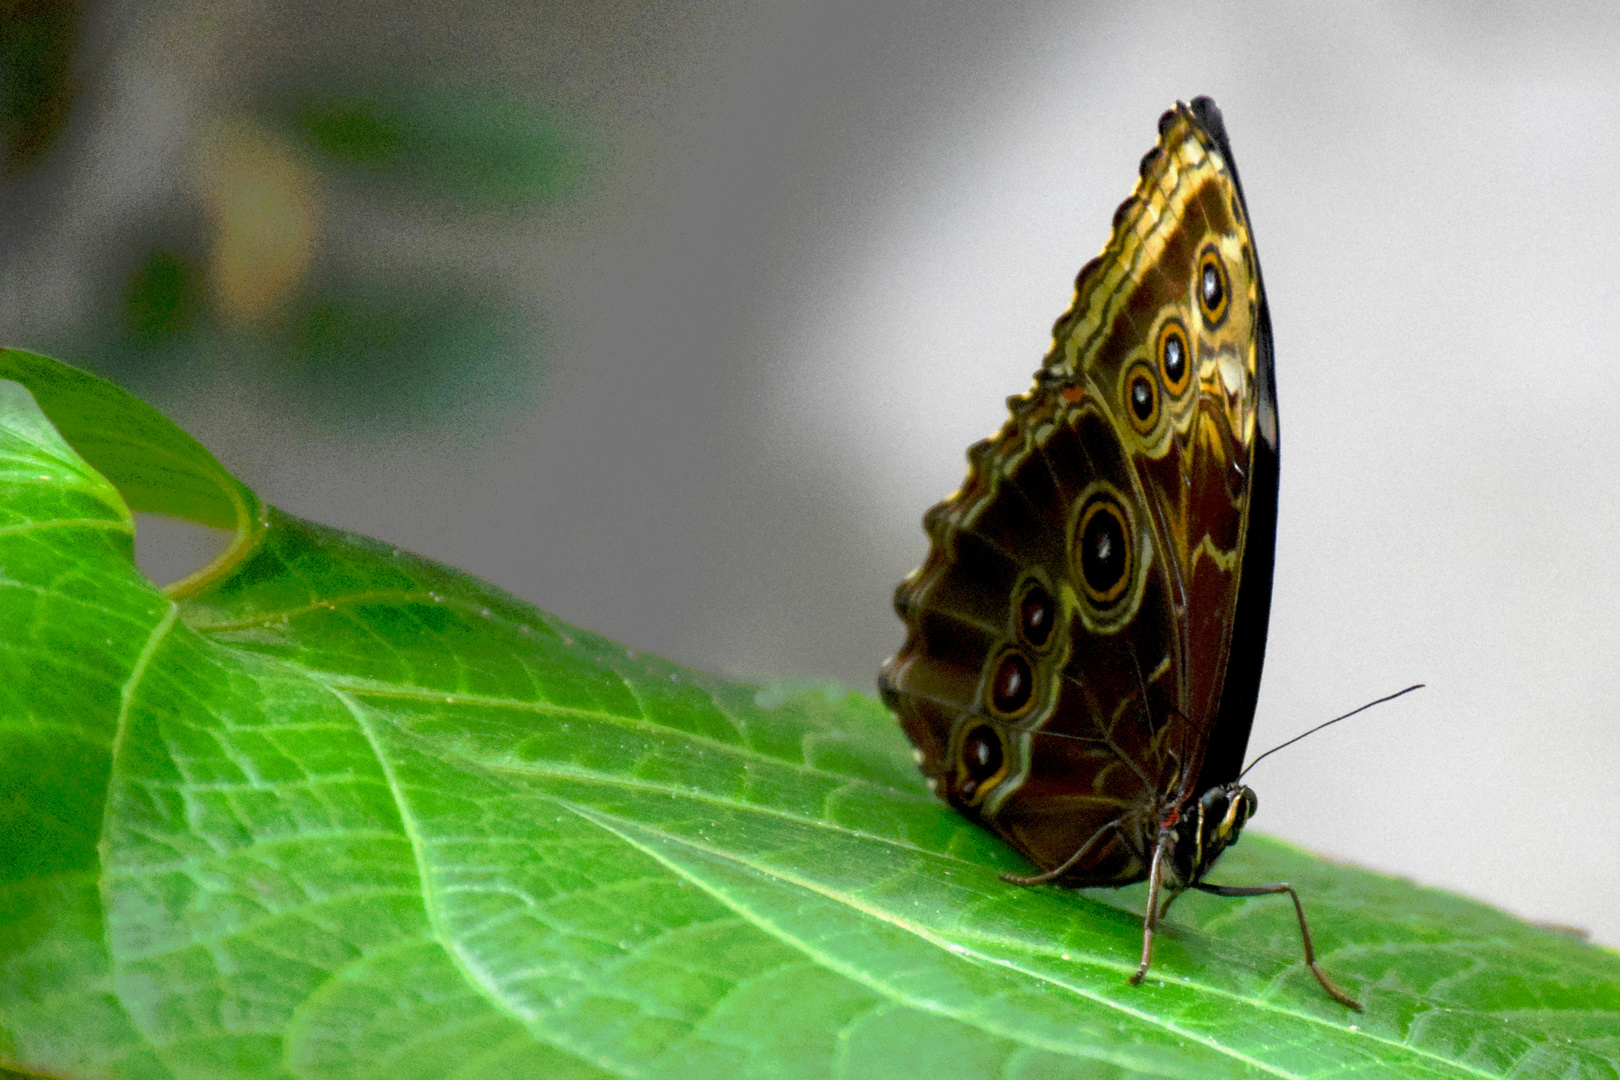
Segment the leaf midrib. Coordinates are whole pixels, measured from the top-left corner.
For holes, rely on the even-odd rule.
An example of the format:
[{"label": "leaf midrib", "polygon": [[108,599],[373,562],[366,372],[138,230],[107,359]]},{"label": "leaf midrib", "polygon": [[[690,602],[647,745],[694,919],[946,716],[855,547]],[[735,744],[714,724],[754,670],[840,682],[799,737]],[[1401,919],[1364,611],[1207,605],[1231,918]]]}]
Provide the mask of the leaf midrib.
[{"label": "leaf midrib", "polygon": [[440,890],[431,883],[435,880],[416,819],[394,770],[391,757],[383,751],[370,720],[371,711],[347,693],[333,691],[354,718],[378,762],[411,847],[427,922],[431,937],[466,983],[500,1014],[518,1025],[533,1038],[587,1063],[622,1076],[633,1076],[616,1062],[588,1054],[582,1047],[573,1046],[548,1029],[537,1029],[533,1019],[524,1017],[467,959],[458,936],[446,925],[440,901]]}]

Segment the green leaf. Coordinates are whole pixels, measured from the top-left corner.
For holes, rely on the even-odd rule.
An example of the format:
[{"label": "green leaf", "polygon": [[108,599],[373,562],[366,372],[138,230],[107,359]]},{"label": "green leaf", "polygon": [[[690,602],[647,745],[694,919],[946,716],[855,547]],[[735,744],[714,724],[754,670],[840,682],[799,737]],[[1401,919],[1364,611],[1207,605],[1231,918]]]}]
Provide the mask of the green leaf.
[{"label": "green leaf", "polygon": [[14,176],[44,159],[73,113],[80,81],[74,75],[87,20],[81,5],[9,3],[4,6],[4,21],[0,25],[0,154],[8,176]]},{"label": "green leaf", "polygon": [[[0,1069],[73,1077],[999,1077],[1614,1077],[1620,1068],[1620,956],[1514,920],[1474,902],[1324,861],[1253,835],[1222,861],[1225,882],[1292,881],[1304,894],[1327,969],[1368,1004],[1359,1015],[1328,1001],[1300,963],[1297,931],[1287,902],[1189,896],[1176,905],[1146,984],[1126,985],[1140,942],[1141,890],[1018,889],[996,879],[1017,857],[927,795],[891,720],[867,696],[761,691],[633,653],[442,565],[266,509],[178,429],[127,394],[39,356],[3,353],[0,397]],[[202,577],[166,596],[133,569],[129,505],[235,526],[240,541]]]},{"label": "green leaf", "polygon": [[251,491],[230,475],[206,449],[166,418],[115,385],[47,357],[19,350],[0,348],[0,380],[12,380],[27,386],[41,411],[91,468],[106,478],[113,505],[128,519],[130,510],[165,515],[235,532],[234,541],[216,562],[164,590],[176,596],[200,589],[254,548],[265,527],[265,509]]}]

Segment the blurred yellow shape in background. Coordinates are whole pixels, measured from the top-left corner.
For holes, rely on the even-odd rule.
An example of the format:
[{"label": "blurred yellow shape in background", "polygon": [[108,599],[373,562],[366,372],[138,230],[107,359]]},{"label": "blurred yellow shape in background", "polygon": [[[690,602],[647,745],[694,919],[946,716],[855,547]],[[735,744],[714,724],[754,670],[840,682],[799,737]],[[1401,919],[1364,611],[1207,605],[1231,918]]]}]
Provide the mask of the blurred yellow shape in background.
[{"label": "blurred yellow shape in background", "polygon": [[213,228],[208,259],[209,286],[218,316],[227,323],[256,323],[279,311],[295,294],[310,264],[321,213],[317,174],[286,141],[247,120],[236,118],[217,122],[199,143],[197,188]]}]

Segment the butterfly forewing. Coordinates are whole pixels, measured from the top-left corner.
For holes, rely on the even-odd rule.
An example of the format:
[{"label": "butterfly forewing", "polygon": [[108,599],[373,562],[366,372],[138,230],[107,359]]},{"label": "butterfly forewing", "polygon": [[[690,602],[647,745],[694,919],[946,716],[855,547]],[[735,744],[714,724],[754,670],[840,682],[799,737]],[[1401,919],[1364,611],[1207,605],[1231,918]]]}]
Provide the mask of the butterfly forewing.
[{"label": "butterfly forewing", "polygon": [[[923,770],[938,794],[999,833],[1044,869],[1058,866],[1092,844],[1063,877],[1073,884],[1118,884],[1143,878],[1163,814],[1214,782],[1198,775],[1214,739],[1222,759],[1242,753],[1258,683],[1258,654],[1240,642],[1237,652],[1254,667],[1227,693],[1235,628],[1263,641],[1275,513],[1275,416],[1264,300],[1253,245],[1218,114],[1201,100],[1167,113],[1132,196],[1117,211],[1109,244],[1080,274],[1073,307],[1056,322],[1052,349],[1029,392],[1009,401],[1012,417],[995,437],[972,447],[964,486],[924,518],[931,545],[926,561],[896,592],[896,608],[908,629],[905,644],[880,674],[880,690],[918,750]],[[1265,459],[1257,500],[1256,446]]]}]

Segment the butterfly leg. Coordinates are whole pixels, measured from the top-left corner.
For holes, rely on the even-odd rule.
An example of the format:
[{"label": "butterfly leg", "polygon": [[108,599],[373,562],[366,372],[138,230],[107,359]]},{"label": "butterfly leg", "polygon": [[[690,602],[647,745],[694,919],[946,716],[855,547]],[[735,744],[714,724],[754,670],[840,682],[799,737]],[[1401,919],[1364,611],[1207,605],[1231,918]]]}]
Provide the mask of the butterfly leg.
[{"label": "butterfly leg", "polygon": [[1295,908],[1302,937],[1305,960],[1309,968],[1319,983],[1332,999],[1356,1011],[1363,1011],[1363,1006],[1332,983],[1316,961],[1312,939],[1299,897],[1289,884],[1282,883],[1266,886],[1254,886],[1246,887],[1213,885],[1200,882],[1193,887],[1205,892],[1226,897],[1251,897],[1286,893],[1291,899]]},{"label": "butterfly leg", "polygon": [[1175,834],[1168,829],[1162,829],[1151,861],[1148,893],[1144,918],[1143,947],[1139,968],[1127,980],[1132,985],[1139,985],[1150,967],[1153,938],[1160,916],[1158,900],[1163,878],[1164,864],[1174,846]]},{"label": "butterfly leg", "polygon": [[1025,886],[1031,886],[1050,882],[1060,877],[1078,863],[1086,855],[1102,836],[1119,825],[1117,819],[1106,824],[1093,833],[1077,851],[1057,867],[1039,874],[1025,876],[1001,873],[999,878],[1009,883]]}]

